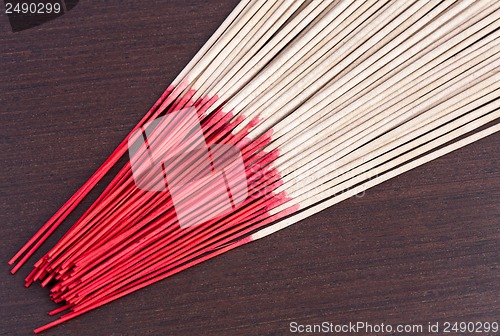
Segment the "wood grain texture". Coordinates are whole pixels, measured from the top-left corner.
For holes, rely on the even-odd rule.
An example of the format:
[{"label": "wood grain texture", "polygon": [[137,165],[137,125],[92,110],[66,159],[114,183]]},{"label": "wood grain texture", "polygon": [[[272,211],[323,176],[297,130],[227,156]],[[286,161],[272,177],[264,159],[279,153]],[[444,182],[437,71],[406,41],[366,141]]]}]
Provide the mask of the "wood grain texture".
[{"label": "wood grain texture", "polygon": [[[289,335],[289,323],[348,322],[364,321],[372,323],[423,323],[441,321],[500,321],[500,134],[496,134],[367,191],[363,197],[352,198],[273,236],[238,249],[105,306],[45,333],[53,335]],[[52,320],[45,313],[56,306],[48,299],[48,291],[37,286],[25,290],[22,283],[30,268],[25,266],[15,277],[9,274],[6,262],[29,237],[63,204],[106,158],[235,6],[238,0],[189,1],[111,1],[83,1],[67,14],[41,26],[13,34],[4,13],[0,15],[0,116],[1,120],[0,215],[1,224],[0,257],[0,335],[29,335],[34,328]],[[46,251],[98,193],[94,192],[41,250]],[[105,183],[100,183],[96,191],[103,190]]]}]

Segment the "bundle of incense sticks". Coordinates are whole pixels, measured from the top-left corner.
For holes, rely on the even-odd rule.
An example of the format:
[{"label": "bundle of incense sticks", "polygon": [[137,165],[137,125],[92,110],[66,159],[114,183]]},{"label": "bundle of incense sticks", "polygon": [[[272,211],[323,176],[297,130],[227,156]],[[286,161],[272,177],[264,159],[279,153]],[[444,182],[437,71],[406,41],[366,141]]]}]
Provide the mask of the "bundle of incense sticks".
[{"label": "bundle of incense sticks", "polygon": [[499,130],[500,2],[486,0],[436,1],[296,0],[243,0],[162,95],[137,126],[95,173],[12,258],[12,274],[20,268],[122,156],[129,154],[130,159],[103,192],[51,250],[36,262],[26,281],[26,287],[38,280],[45,286],[50,285],[51,299],[63,305],[49,314],[67,312],[53,322],[36,330],[40,332],[234,248],[264,237],[397,175],[489,135]]}]

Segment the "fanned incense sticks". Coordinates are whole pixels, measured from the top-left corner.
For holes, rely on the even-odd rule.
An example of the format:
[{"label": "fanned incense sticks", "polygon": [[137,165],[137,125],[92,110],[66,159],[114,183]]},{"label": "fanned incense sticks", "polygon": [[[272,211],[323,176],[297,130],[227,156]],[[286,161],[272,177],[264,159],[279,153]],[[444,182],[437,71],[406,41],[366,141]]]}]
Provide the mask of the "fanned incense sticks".
[{"label": "fanned incense sticks", "polygon": [[40,332],[234,248],[264,237],[386,180],[500,130],[499,123],[500,3],[485,0],[437,1],[369,1],[243,0],[162,95],[139,123],[99,169],[10,260],[14,274],[52,233],[121,157],[129,155],[130,159],[98,198],[58,242],[37,262],[26,280],[26,287],[38,280],[44,286],[50,286],[50,298],[62,306],[49,314],[54,315],[67,311],[60,318],[36,330]]}]

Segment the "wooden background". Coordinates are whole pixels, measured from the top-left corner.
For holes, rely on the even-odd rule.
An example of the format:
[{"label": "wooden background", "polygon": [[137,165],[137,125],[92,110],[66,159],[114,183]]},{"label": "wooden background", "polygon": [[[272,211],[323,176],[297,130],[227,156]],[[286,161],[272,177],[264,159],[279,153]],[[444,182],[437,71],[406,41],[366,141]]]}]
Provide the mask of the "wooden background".
[{"label": "wooden background", "polygon": [[[500,319],[500,175],[499,160],[500,134],[496,134],[370,190],[363,197],[350,199],[273,236],[238,249],[114,302],[45,333],[55,335],[288,335],[290,322],[315,323],[326,321],[341,323],[361,321],[392,324],[455,321],[491,321]],[[25,266],[15,277],[9,274],[6,262],[35,231],[62,205],[105,159],[235,6],[237,0],[111,1],[83,1],[62,17],[38,27],[16,33],[11,33],[5,13],[0,14],[0,100],[1,129],[0,254],[0,335],[29,335],[34,328],[52,320],[45,313],[54,308],[46,290],[36,286],[25,290],[22,283],[30,268]],[[65,229],[84,211],[80,208],[65,225]],[[53,238],[41,253],[54,243]]]}]

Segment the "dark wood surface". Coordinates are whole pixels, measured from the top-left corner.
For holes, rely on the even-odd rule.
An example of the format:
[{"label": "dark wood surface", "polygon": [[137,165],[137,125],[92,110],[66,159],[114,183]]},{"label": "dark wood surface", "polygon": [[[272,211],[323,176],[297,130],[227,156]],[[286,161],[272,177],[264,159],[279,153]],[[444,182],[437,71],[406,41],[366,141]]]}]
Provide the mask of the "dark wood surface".
[{"label": "dark wood surface", "polygon": [[[500,320],[500,175],[499,160],[500,134],[496,134],[367,191],[363,197],[352,198],[273,236],[238,249],[114,302],[45,333],[50,335],[288,335],[291,320],[305,324],[325,321],[344,323],[362,321],[385,324]],[[0,114],[1,118],[0,269],[0,335],[30,335],[32,329],[53,320],[45,314],[56,306],[49,300],[47,290],[37,286],[27,289],[22,285],[30,267],[25,267],[15,276],[10,275],[6,262],[91,174],[105,159],[218,26],[236,4],[236,0],[200,1],[83,1],[62,17],[38,27],[12,34],[4,13],[0,14]],[[41,250],[37,257],[59,238],[64,230],[60,230]],[[63,226],[66,230],[82,211],[82,206]],[[94,192],[84,205],[96,196]]]}]

